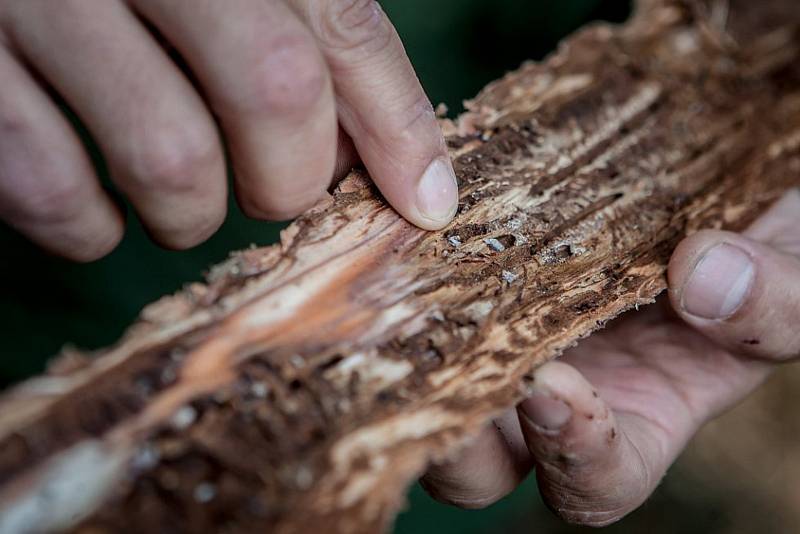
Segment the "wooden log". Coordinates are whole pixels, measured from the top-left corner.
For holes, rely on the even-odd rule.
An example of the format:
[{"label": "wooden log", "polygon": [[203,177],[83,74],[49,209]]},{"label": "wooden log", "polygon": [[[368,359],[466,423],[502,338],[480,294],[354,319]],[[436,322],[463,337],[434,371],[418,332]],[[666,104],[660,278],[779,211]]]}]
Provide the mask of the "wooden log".
[{"label": "wooden log", "polygon": [[794,0],[729,1],[644,0],[632,21],[623,26],[594,25],[571,38],[544,65],[529,64],[486,88],[456,122],[442,121],[461,184],[458,219],[443,232],[426,233],[407,224],[380,199],[362,171],[350,174],[328,200],[293,223],[276,246],[239,252],[211,271],[207,281],[150,305],[118,344],[93,358],[64,353],[47,374],[18,386],[0,399],[0,532],[349,532],[385,530],[402,504],[406,487],[431,462],[454,452],[495,415],[524,398],[531,371],[626,310],[651,302],[665,287],[664,271],[671,252],[682,236],[704,227],[742,228],[787,189],[797,185],[800,166],[800,16]]}]

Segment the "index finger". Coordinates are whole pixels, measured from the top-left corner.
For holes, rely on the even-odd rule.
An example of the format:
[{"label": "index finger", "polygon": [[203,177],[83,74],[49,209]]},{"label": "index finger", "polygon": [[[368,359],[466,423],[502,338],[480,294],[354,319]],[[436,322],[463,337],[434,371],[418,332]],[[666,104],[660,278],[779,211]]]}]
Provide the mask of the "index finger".
[{"label": "index finger", "polygon": [[424,229],[435,230],[446,226],[455,214],[458,204],[458,188],[456,179],[434,111],[416,75],[397,32],[375,0],[290,0],[312,29],[329,64],[337,97],[339,119],[343,127],[352,138],[360,156],[378,187],[386,198],[406,219]]}]

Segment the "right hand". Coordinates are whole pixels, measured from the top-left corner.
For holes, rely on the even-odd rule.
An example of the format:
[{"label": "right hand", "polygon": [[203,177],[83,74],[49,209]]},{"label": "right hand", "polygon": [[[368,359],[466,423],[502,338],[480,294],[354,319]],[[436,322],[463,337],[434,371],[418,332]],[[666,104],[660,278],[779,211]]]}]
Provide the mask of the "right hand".
[{"label": "right hand", "polygon": [[[318,202],[332,182],[360,157],[386,199],[409,221],[425,229],[440,229],[450,221],[457,206],[457,186],[440,129],[397,34],[376,0],[0,0],[0,218],[52,252],[80,261],[96,260],[114,248],[123,235],[123,217],[113,201],[102,189],[80,140],[49,95],[51,88],[77,113],[99,144],[117,187],[129,198],[153,238],[165,247],[181,249],[201,243],[221,225],[226,213],[226,167],[218,125],[235,168],[237,198],[244,212],[256,218],[289,219]],[[177,52],[192,74],[186,76],[170,56]]]},{"label": "right hand", "polygon": [[606,330],[592,335],[555,362],[545,364],[533,373],[533,396],[495,420],[459,458],[433,467],[422,481],[427,489],[441,501],[472,508],[489,505],[509,492],[534,469],[544,502],[566,521],[599,527],[616,521],[645,502],[690,439],[705,423],[732,408],[763,382],[782,363],[800,361],[800,190],[794,189],[742,234],[710,230],[699,232],[684,240],[673,254],[669,269],[671,310],[665,301],[619,319]]}]

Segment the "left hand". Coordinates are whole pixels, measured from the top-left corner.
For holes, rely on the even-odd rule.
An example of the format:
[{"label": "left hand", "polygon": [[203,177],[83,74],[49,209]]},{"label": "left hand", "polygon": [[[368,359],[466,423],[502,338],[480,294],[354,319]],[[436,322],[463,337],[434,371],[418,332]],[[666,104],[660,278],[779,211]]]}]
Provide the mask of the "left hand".
[{"label": "left hand", "polygon": [[611,328],[588,339],[556,361],[535,371],[533,396],[494,422],[456,461],[432,467],[421,482],[436,499],[472,509],[489,505],[510,492],[534,468],[542,496],[549,507],[568,522],[599,527],[617,521],[643,503],[655,489],[668,468],[703,424],[729,409],[759,386],[777,365],[800,356],[800,193],[795,189],[742,235],[708,230],[686,239],[677,249],[669,266],[670,298],[674,312],[665,301],[618,321]]},{"label": "left hand", "polygon": [[51,252],[76,261],[93,261],[109,253],[123,237],[125,220],[122,211],[102,187],[79,136],[56,104],[60,100],[79,116],[99,148],[117,190],[128,199],[151,238],[169,249],[186,249],[209,238],[226,219],[228,154],[236,193],[242,211],[255,219],[291,220],[324,198],[332,183],[360,159],[384,197],[408,221],[428,231],[448,225],[458,208],[458,187],[439,123],[392,23],[375,0],[0,0],[0,220]]}]

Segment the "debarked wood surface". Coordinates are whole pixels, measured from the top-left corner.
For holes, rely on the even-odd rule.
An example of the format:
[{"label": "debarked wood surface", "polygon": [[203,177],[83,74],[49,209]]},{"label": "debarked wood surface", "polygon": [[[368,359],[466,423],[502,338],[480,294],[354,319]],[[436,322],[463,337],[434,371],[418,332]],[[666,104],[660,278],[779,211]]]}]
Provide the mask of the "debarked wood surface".
[{"label": "debarked wood surface", "polygon": [[442,120],[461,186],[458,217],[445,231],[429,233],[411,227],[379,198],[363,172],[352,172],[330,199],[293,223],[275,246],[239,252],[211,271],[207,282],[150,305],[117,345],[92,358],[71,352],[61,355],[47,375],[23,383],[0,398],[0,532],[74,531],[79,532],[373,532],[388,528],[403,503],[406,488],[430,463],[457,450],[495,415],[524,398],[531,371],[624,311],[652,301],[665,287],[665,266],[678,240],[702,227],[741,229],[789,188],[800,184],[800,7],[795,0],[641,0],[635,17],[624,26],[594,25],[573,36],[544,64],[529,64],[484,89],[457,121]]}]

